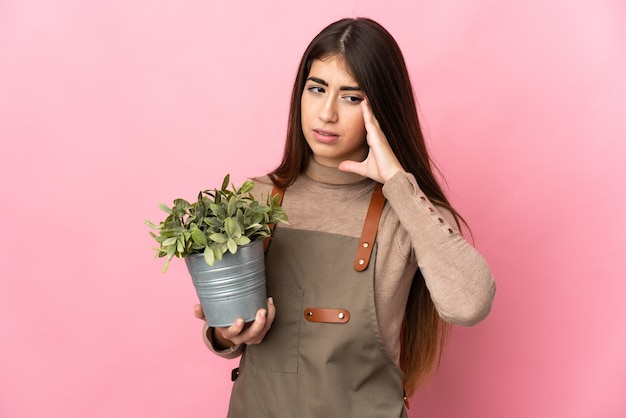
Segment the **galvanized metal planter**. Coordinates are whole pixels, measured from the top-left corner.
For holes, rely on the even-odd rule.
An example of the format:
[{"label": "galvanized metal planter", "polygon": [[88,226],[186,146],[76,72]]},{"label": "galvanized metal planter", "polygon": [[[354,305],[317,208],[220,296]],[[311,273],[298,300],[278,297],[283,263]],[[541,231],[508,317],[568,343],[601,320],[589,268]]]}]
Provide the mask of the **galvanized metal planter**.
[{"label": "galvanized metal planter", "polygon": [[247,322],[253,321],[259,308],[267,308],[267,304],[263,240],[258,240],[252,243],[238,248],[236,255],[226,251],[221,261],[216,260],[213,266],[207,265],[202,254],[195,254],[185,257],[186,263],[204,312],[207,323],[211,326],[216,327],[231,326],[237,318],[242,318]]}]

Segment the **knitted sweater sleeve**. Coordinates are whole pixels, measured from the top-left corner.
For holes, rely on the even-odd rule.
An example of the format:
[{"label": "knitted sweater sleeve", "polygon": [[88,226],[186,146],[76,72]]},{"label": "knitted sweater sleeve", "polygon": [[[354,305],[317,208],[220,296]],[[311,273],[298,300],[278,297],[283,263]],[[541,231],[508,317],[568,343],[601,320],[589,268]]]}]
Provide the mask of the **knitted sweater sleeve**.
[{"label": "knitted sweater sleeve", "polygon": [[416,257],[418,265],[439,315],[446,321],[457,325],[470,326],[476,324],[485,318],[490,311],[496,288],[495,282],[489,267],[484,259],[474,247],[467,242],[459,232],[454,218],[450,212],[431,203],[419,187],[413,175],[409,174],[397,173],[383,186],[383,192],[391,207],[398,217],[402,230],[398,235],[398,239],[410,242],[412,255]]},{"label": "knitted sweater sleeve", "polygon": [[219,350],[215,348],[213,341],[213,330],[205,323],[202,331],[203,341],[209,350],[221,357],[228,359],[232,359],[237,357],[241,355],[243,350],[243,345],[239,344],[224,350]]}]

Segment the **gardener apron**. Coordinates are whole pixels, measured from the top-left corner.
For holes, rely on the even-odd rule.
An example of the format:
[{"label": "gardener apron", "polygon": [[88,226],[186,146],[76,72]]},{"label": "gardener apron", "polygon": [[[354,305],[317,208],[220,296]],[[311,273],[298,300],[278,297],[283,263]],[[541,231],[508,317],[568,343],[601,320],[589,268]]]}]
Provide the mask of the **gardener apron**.
[{"label": "gardener apron", "polygon": [[277,228],[266,255],[266,272],[268,296],[272,296],[277,310],[273,325],[260,344],[246,346],[238,368],[234,372],[234,384],[230,402],[228,417],[235,418],[265,417],[288,418],[406,417],[401,371],[387,354],[381,340],[379,333],[374,301],[375,236],[384,202],[380,185],[376,186],[361,238],[289,228]]}]

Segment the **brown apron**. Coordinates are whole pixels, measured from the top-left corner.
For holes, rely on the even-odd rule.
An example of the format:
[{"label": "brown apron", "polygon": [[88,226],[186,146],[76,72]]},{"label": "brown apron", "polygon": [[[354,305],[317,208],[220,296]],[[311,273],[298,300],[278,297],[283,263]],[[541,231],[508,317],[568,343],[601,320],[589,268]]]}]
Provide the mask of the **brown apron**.
[{"label": "brown apron", "polygon": [[[327,233],[278,227],[266,255],[266,270],[268,295],[273,297],[277,312],[271,328],[261,344],[246,346],[240,362],[239,373],[234,384],[230,402],[228,417],[237,418],[264,417],[288,418],[323,417],[377,417],[406,417],[403,400],[402,372],[386,353],[379,334],[374,301],[373,284],[376,249],[376,245],[369,242],[365,244],[358,238]],[[371,251],[369,266],[358,254],[354,263],[356,250],[362,251],[364,247]]]}]

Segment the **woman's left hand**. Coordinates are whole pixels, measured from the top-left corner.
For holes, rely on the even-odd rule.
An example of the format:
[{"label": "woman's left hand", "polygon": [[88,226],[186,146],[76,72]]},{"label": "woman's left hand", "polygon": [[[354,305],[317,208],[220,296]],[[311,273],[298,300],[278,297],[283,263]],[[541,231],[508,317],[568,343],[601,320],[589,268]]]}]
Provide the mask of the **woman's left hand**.
[{"label": "woman's left hand", "polygon": [[383,184],[397,173],[404,170],[402,166],[392,150],[371,109],[367,100],[363,100],[361,103],[366,132],[366,139],[369,149],[368,154],[365,160],[361,162],[351,161],[347,160],[340,163],[338,168],[343,171],[355,173],[372,179]]}]

